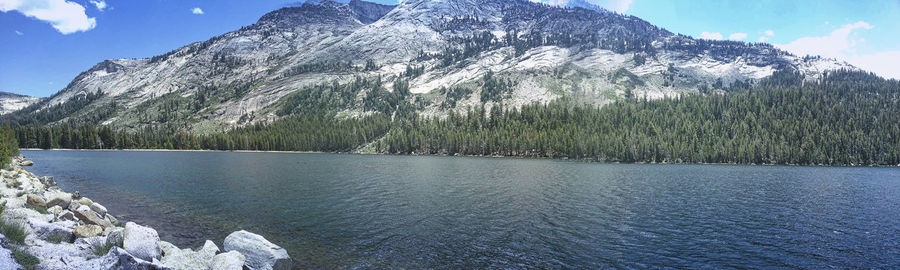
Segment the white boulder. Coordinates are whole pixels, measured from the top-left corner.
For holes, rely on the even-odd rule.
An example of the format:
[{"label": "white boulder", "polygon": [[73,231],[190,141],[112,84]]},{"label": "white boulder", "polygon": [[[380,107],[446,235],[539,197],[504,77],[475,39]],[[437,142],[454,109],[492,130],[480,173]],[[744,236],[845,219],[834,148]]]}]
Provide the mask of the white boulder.
[{"label": "white boulder", "polygon": [[159,243],[160,239],[156,230],[151,228],[139,225],[132,222],[127,222],[123,234],[123,246],[126,251],[136,257],[146,261],[151,261],[154,259],[158,259],[161,257],[162,253]]},{"label": "white boulder", "polygon": [[232,233],[225,238],[224,243],[224,247],[225,251],[237,251],[244,255],[246,260],[244,264],[251,269],[270,270],[276,270],[291,269],[293,264],[286,250],[270,242],[260,235],[241,230]]}]

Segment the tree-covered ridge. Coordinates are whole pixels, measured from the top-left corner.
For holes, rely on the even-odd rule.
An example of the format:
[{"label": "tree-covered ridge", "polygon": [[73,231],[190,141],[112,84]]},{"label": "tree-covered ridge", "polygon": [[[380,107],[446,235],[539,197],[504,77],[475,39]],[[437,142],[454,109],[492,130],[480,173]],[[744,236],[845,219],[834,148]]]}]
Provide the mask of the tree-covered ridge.
[{"label": "tree-covered ridge", "polygon": [[[498,102],[492,109],[476,108],[464,114],[453,113],[443,118],[421,118],[405,96],[402,83],[394,83],[398,89],[390,92],[362,79],[343,85],[321,85],[303,92],[309,94],[287,97],[281,108],[287,116],[275,122],[258,124],[218,134],[194,135],[150,129],[132,133],[114,131],[106,127],[82,126],[77,128],[66,125],[49,128],[33,125],[16,128],[17,139],[22,147],[63,148],[150,148],[236,150],[353,151],[364,147],[382,153],[411,154],[490,155],[587,159],[609,161],[634,162],[780,164],[825,165],[898,165],[900,160],[900,84],[895,80],[885,80],[864,72],[841,71],[828,73],[816,80],[808,80],[797,72],[781,71],[751,87],[739,84],[728,94],[703,94],[656,100],[628,99],[601,107],[588,106],[568,99],[507,109]],[[350,97],[360,93],[361,89],[368,89],[363,100],[375,112],[367,116],[342,120],[337,117],[335,107],[322,102],[353,102]],[[487,75],[480,86],[505,84]]]}]

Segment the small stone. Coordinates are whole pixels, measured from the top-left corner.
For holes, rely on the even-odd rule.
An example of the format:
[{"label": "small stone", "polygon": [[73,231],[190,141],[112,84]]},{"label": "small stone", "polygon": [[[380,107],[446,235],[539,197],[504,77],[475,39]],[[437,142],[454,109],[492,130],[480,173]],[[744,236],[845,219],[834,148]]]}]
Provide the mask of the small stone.
[{"label": "small stone", "polygon": [[102,217],[103,217],[106,215],[107,211],[107,209],[102,205],[98,203],[92,203],[89,208],[98,214]]},{"label": "small stone", "polygon": [[67,209],[74,212],[75,211],[76,211],[80,208],[81,204],[76,201],[71,201],[68,208]]},{"label": "small stone", "polygon": [[[97,225],[103,227],[109,227],[113,225],[105,220],[100,218],[98,214],[90,210],[81,210],[74,212],[74,215],[80,220],[87,224]],[[86,207],[85,205],[81,207]]]},{"label": "small stone", "polygon": [[55,206],[59,206],[64,209],[68,208],[69,207],[71,202],[71,196],[65,193],[59,192],[55,194],[49,198],[51,198],[46,204],[46,206],[50,207]]},{"label": "small stone", "polygon": [[91,206],[93,203],[94,202],[90,199],[86,197],[81,197],[83,198],[78,199],[79,204],[87,206]]},{"label": "small stone", "polygon": [[100,235],[103,231],[103,227],[96,225],[79,225],[81,226],[76,226],[74,229],[74,235],[79,238],[85,238],[92,237]]},{"label": "small stone", "polygon": [[50,213],[56,216],[63,210],[60,206],[56,205],[47,209],[48,213]]},{"label": "small stone", "polygon": [[224,247],[225,251],[237,251],[244,255],[246,260],[246,266],[252,269],[265,269],[282,270],[291,269],[293,264],[292,260],[284,249],[270,242],[259,235],[242,230],[231,233],[224,239]]},{"label": "small stone", "polygon": [[21,163],[21,166],[32,166],[34,165],[33,161],[29,160],[26,160]]},{"label": "small stone", "polygon": [[80,192],[79,191],[75,191],[72,195],[72,199],[77,200],[81,198]]},{"label": "small stone", "polygon": [[132,222],[128,222],[125,227],[123,236],[124,234],[123,246],[126,251],[136,257],[146,260],[158,259],[161,258],[162,253],[159,244],[159,237],[155,229],[147,227],[141,226]]},{"label": "small stone", "polygon": [[35,194],[27,194],[26,204],[29,206],[34,207],[46,207],[47,205],[46,201],[42,198],[39,196]]},{"label": "small stone", "polygon": [[112,224],[115,226],[121,226],[118,219],[112,215],[107,213],[106,215],[106,219]]},{"label": "small stone", "polygon": [[214,256],[209,266],[210,269],[221,270],[242,270],[245,263],[245,256],[239,252],[235,251],[229,251]]},{"label": "small stone", "polygon": [[64,210],[56,217],[60,220],[65,221],[72,221],[76,220],[76,218],[72,212],[68,210]]}]

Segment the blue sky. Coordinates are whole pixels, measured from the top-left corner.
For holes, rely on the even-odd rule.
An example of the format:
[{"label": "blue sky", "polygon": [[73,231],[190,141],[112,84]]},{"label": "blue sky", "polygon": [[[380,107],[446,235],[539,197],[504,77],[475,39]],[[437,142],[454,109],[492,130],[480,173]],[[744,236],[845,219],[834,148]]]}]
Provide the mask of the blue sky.
[{"label": "blue sky", "polygon": [[[254,23],[263,14],[298,1],[272,0],[219,0],[213,1],[179,0],[0,0],[0,90],[38,96],[48,96],[60,90],[82,71],[105,59],[150,57]],[[841,59],[888,77],[900,78],[900,14],[900,0],[834,1],[708,0],[675,1],[653,0],[585,0],[618,12],[637,16],[673,32],[710,39],[732,39],[752,42],[765,41],[800,55],[817,54]],[[565,4],[568,0],[541,0],[551,4]],[[388,0],[376,0],[381,3],[397,2]]]}]

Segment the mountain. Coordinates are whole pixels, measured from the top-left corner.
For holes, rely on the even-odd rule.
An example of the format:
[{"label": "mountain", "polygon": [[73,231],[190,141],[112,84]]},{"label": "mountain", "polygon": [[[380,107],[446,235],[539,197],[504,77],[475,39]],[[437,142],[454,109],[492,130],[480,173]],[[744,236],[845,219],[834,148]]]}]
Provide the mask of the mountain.
[{"label": "mountain", "polygon": [[252,25],[151,58],[105,60],[77,76],[68,86],[49,98],[4,118],[8,121],[56,125],[64,123],[104,125],[125,130],[158,127],[204,134],[215,133],[254,123],[269,122],[291,115],[327,110],[345,118],[382,113],[393,115],[402,109],[423,116],[443,116],[484,106],[518,107],[566,98],[583,103],[601,105],[628,98],[654,99],[685,94],[726,92],[735,86],[753,84],[780,70],[794,70],[812,80],[831,70],[856,68],[844,62],[817,57],[798,57],[767,44],[703,40],[669,32],[636,17],[613,13],[580,1],[571,1],[569,7],[554,7],[523,0],[407,0],[394,7],[355,0],[346,3],[324,0],[269,12]]},{"label": "mountain", "polygon": [[2,115],[10,113],[26,107],[32,104],[39,102],[41,98],[37,98],[24,95],[17,94],[5,92],[0,91],[0,115]]}]

